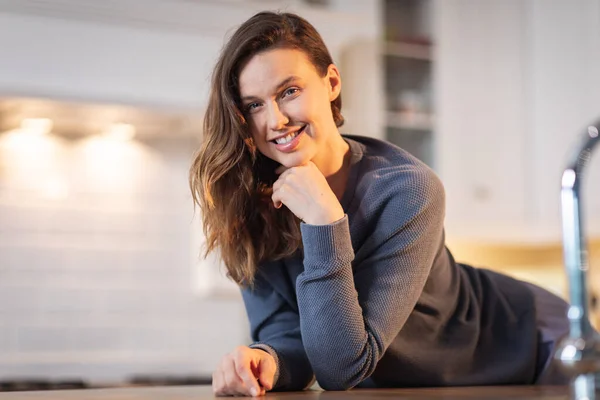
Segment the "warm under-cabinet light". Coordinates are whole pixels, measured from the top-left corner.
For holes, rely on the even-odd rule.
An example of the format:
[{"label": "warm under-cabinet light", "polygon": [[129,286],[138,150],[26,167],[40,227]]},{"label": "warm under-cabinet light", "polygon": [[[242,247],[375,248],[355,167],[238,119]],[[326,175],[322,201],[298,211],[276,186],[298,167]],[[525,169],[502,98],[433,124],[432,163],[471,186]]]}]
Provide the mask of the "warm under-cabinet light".
[{"label": "warm under-cabinet light", "polygon": [[129,124],[117,123],[112,125],[102,134],[106,137],[114,140],[121,141],[128,141],[132,139],[135,135],[136,131],[134,126]]},{"label": "warm under-cabinet light", "polygon": [[42,135],[48,134],[52,129],[53,125],[53,121],[47,118],[26,118],[22,120],[20,127],[21,132],[29,134]]}]

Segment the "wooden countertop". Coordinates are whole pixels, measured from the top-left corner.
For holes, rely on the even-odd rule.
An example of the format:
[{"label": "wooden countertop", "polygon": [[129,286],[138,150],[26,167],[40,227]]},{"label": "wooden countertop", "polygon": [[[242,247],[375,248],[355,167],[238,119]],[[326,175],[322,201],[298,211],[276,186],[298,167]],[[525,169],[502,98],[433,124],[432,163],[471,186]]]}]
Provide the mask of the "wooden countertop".
[{"label": "wooden countertop", "polygon": [[[385,399],[462,399],[466,398],[489,399],[517,398],[524,399],[568,399],[568,387],[554,386],[502,386],[494,387],[429,388],[425,389],[358,389],[342,392],[334,392],[312,391],[281,393],[267,393],[265,399],[284,399],[288,400],[299,399]],[[146,387],[53,391],[17,392],[6,392],[0,393],[0,400],[148,400],[198,400],[213,399],[214,397],[210,386],[174,386],[170,387]]]}]

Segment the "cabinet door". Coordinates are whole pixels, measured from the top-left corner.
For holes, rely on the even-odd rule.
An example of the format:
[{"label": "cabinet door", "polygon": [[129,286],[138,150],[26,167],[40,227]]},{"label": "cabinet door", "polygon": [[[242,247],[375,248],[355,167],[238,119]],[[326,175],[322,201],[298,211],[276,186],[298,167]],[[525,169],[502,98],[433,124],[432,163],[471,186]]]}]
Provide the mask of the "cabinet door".
[{"label": "cabinet door", "polygon": [[[587,124],[600,119],[600,2],[596,0],[579,0],[572,2],[557,0],[533,0],[531,4],[531,18],[532,64],[528,74],[533,92],[532,117],[533,150],[538,157],[534,158],[535,179],[531,183],[537,206],[534,210],[537,224],[560,234],[560,178],[570,152],[585,130]],[[600,235],[600,149],[597,150],[586,170],[583,191],[584,218],[591,234]]]},{"label": "cabinet door", "polygon": [[342,92],[343,106],[342,111],[345,119],[345,123],[341,130],[342,132],[384,139],[385,135],[384,128],[384,120],[382,111],[384,107],[382,84],[382,76],[379,45],[374,38],[366,38],[347,43],[340,55],[340,63],[342,78]]},{"label": "cabinet door", "polygon": [[525,3],[521,0],[438,0],[436,4],[436,63],[438,126],[439,137],[437,151],[441,175],[447,191],[447,228],[449,237],[455,236],[480,240],[491,240],[515,237],[527,216],[527,190],[531,172],[525,112],[526,102],[526,78]]}]

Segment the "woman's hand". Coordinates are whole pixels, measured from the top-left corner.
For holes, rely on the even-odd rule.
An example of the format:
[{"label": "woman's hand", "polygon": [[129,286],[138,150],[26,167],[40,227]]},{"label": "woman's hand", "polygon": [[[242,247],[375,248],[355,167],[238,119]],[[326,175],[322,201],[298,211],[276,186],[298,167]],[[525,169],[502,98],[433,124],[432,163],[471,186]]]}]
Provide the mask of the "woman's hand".
[{"label": "woman's hand", "polygon": [[235,350],[223,357],[220,364],[212,376],[212,385],[215,395],[220,396],[228,396],[232,395],[243,396],[255,396],[264,395],[266,391],[271,390],[273,386],[273,381],[277,367],[275,360],[269,353],[259,349],[254,349],[244,346],[239,346]]},{"label": "woman's hand", "polygon": [[339,201],[329,185],[326,179],[314,163],[308,162],[307,164],[287,169],[280,167],[277,172],[283,171],[273,186],[272,202],[278,209],[283,203],[299,218],[308,224],[317,225],[326,225],[342,219],[344,215],[344,211]]}]

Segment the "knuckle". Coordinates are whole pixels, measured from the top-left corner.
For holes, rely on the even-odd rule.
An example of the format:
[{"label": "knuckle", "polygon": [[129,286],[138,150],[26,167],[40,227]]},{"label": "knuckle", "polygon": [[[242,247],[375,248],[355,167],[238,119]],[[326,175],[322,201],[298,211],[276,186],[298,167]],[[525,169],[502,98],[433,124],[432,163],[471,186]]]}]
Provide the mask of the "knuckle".
[{"label": "knuckle", "polygon": [[237,382],[236,383],[236,378],[234,373],[226,373],[226,375],[223,384],[221,385],[224,391],[229,391],[233,388],[234,388]]},{"label": "knuckle", "polygon": [[212,389],[215,394],[221,394],[223,391],[223,384],[219,382],[217,382],[213,373],[213,378]]},{"label": "knuckle", "polygon": [[240,379],[245,380],[246,377],[247,379],[247,371],[245,366],[240,364],[236,364],[235,368],[236,372],[240,378]]},{"label": "knuckle", "polygon": [[246,353],[244,352],[237,352],[234,356],[234,361],[236,369],[237,371],[243,365],[247,357]]},{"label": "knuckle", "polygon": [[212,390],[213,388],[213,393],[217,395],[221,395],[225,393],[222,386],[218,385],[220,386],[213,385]]}]

